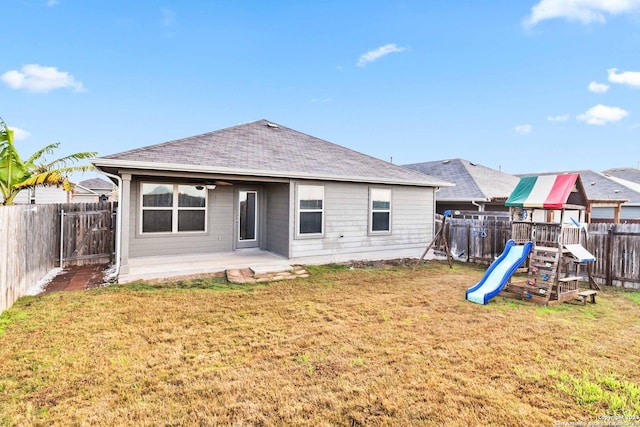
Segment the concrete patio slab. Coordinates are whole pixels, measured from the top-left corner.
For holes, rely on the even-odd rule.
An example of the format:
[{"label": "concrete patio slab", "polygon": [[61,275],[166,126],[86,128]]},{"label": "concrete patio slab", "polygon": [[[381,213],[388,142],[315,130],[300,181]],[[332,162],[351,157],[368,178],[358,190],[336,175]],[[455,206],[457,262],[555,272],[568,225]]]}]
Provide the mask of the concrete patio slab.
[{"label": "concrete patio slab", "polygon": [[199,276],[220,273],[230,270],[251,269],[255,275],[293,271],[293,266],[302,265],[318,265],[366,260],[372,261],[408,258],[418,260],[427,245],[419,247],[398,249],[391,249],[383,251],[370,251],[339,255],[331,254],[309,257],[285,258],[269,252],[258,249],[242,249],[231,252],[194,254],[169,256],[129,258],[129,273],[119,275],[118,283],[128,283],[140,280],[165,280],[187,276]]},{"label": "concrete patio slab", "polygon": [[164,280],[177,277],[220,273],[228,269],[240,269],[263,265],[270,265],[275,269],[281,271],[291,268],[289,263],[286,259],[269,252],[256,249],[241,249],[233,252],[193,254],[184,255],[129,258],[129,273],[119,275],[118,283],[128,283],[140,280]]}]

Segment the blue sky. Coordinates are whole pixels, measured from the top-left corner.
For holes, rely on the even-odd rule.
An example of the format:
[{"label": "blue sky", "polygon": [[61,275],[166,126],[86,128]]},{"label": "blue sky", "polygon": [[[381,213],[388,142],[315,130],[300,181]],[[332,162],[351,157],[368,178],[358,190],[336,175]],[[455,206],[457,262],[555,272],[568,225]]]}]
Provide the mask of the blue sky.
[{"label": "blue sky", "polygon": [[100,156],[181,138],[264,118],[291,128],[397,164],[461,158],[512,174],[585,169],[600,171],[614,167],[640,167],[640,0],[400,1],[239,1],[3,0],[0,69],[0,117],[17,130],[18,146],[24,156],[51,142],[61,142],[58,156],[78,151],[97,151]]}]

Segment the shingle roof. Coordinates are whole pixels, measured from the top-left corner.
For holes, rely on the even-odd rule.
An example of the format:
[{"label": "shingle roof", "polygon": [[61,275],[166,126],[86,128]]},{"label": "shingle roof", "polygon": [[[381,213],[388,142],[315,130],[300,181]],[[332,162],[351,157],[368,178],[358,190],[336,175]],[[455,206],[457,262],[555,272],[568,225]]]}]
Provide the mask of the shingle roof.
[{"label": "shingle roof", "polygon": [[602,173],[606,176],[611,176],[623,179],[632,182],[640,184],[640,169],[628,167],[626,168],[616,168],[608,169]]},{"label": "shingle roof", "polygon": [[352,150],[265,120],[260,120],[204,134],[167,142],[93,159],[92,163],[99,167],[118,165],[123,166],[153,168],[159,170],[193,170],[193,166],[199,167],[201,171],[233,173],[247,175],[349,180],[360,182],[385,182],[427,186],[445,186],[450,184]]},{"label": "shingle roof", "polygon": [[94,190],[98,189],[105,190],[110,190],[114,188],[114,184],[103,179],[99,178],[94,178],[90,179],[84,180],[77,184],[89,190]]},{"label": "shingle roof", "polygon": [[403,165],[406,167],[449,182],[455,183],[455,187],[443,188],[437,193],[437,201],[490,201],[496,199],[507,199],[520,180],[519,178],[463,159],[452,159]]}]

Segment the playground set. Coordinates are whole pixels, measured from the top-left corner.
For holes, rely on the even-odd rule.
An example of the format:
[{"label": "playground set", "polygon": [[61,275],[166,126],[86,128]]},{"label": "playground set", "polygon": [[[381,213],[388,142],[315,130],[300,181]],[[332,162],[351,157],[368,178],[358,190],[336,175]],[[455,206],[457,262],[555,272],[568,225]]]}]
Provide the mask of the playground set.
[{"label": "playground set", "polygon": [[[587,249],[588,233],[584,224],[587,199],[579,174],[524,176],[505,203],[510,209],[512,220],[512,237],[507,244],[502,255],[493,261],[481,280],[466,291],[466,300],[486,305],[496,295],[530,301],[544,305],[552,305],[579,299],[584,305],[588,297],[593,304],[599,287],[590,274],[590,265],[596,259]],[[519,268],[527,268],[527,277],[525,281],[512,282],[511,277]],[[590,289],[581,291],[578,284],[582,281],[587,281]]]}]

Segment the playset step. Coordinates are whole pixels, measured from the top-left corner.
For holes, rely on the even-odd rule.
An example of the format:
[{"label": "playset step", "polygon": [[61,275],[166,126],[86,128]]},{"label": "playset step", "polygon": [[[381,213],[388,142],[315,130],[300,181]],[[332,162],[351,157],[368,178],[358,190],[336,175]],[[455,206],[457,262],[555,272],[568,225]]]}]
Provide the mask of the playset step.
[{"label": "playset step", "polygon": [[598,293],[597,291],[593,290],[586,290],[578,293],[578,296],[582,303],[582,305],[586,305],[587,299],[587,297],[590,297],[590,301],[592,304],[596,304],[596,300],[595,298]]}]

